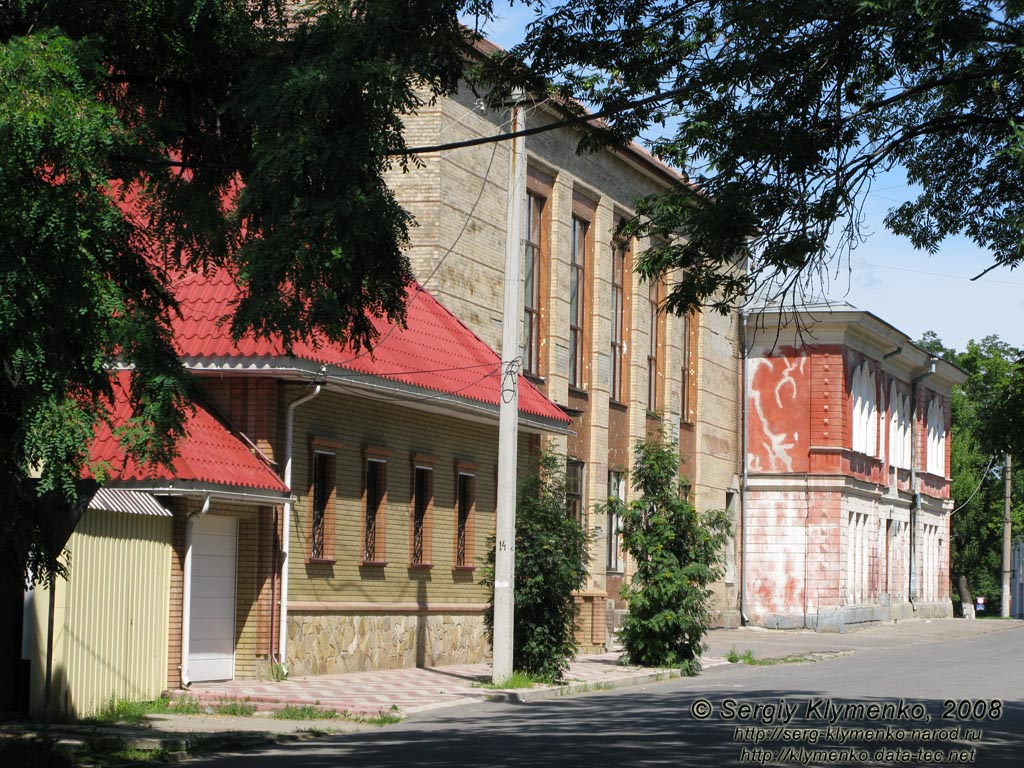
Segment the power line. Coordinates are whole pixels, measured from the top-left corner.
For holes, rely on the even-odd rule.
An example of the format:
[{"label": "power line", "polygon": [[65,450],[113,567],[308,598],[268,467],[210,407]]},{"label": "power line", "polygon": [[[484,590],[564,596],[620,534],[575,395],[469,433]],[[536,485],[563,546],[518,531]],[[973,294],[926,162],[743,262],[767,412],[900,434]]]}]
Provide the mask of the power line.
[{"label": "power line", "polygon": [[990,459],[977,486],[968,498],[959,506],[950,512],[950,515],[954,514],[967,506],[980,489],[988,475],[993,463],[995,459],[995,454]]},{"label": "power line", "polygon": [[687,88],[676,88],[630,101],[620,105],[606,108],[597,112],[578,115],[548,124],[507,133],[497,134],[454,142],[409,148],[386,152],[388,156],[423,154],[500,142],[521,137],[531,136],[566,127],[584,124],[646,105],[673,98],[684,93]]},{"label": "power line", "polygon": [[[911,273],[957,280],[971,281],[973,279],[965,275],[958,275],[954,274],[890,266],[877,264],[866,260],[861,260],[860,264],[870,268]],[[999,280],[986,280],[985,284],[1000,284],[1014,286],[1024,286],[1024,283],[1011,281]]]}]

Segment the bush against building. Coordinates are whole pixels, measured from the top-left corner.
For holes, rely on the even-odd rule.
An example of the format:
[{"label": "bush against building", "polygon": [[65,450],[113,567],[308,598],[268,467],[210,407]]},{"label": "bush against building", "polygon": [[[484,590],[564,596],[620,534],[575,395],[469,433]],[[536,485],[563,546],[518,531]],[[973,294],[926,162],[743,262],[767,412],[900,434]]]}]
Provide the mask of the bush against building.
[{"label": "bush against building", "polygon": [[630,477],[635,499],[627,503],[611,498],[607,504],[618,512],[624,548],[634,562],[635,574],[623,591],[629,609],[619,635],[631,663],[647,666],[678,668],[690,676],[700,671],[700,655],[706,649],[703,640],[710,626],[711,584],[723,575],[723,550],[732,528],[724,511],[712,511],[701,515],[685,497],[678,474],[678,447],[659,435],[637,444],[635,464]]},{"label": "bush against building", "polygon": [[[546,451],[520,480],[517,495],[515,553],[513,647],[513,669],[547,681],[561,681],[577,649],[575,634],[578,611],[573,594],[584,586],[587,572],[589,537],[582,523],[568,512],[563,458]],[[492,541],[483,584],[493,587],[495,553]],[[493,644],[493,589],[490,604],[485,617],[489,635]]]}]

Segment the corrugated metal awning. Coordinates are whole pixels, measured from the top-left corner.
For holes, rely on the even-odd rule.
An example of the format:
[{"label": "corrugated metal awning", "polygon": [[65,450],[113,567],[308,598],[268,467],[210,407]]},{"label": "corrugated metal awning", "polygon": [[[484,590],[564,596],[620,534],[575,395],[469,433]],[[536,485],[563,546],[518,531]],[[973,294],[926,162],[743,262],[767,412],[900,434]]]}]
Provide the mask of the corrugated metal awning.
[{"label": "corrugated metal awning", "polygon": [[172,512],[164,508],[151,494],[139,491],[103,487],[97,491],[88,505],[89,509],[144,515],[166,517],[173,517]]}]

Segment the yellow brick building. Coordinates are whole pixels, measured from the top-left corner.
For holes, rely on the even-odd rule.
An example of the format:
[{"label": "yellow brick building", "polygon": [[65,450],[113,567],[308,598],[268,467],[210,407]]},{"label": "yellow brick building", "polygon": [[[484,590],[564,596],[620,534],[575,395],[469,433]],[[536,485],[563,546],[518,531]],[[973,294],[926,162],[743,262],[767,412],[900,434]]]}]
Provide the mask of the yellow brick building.
[{"label": "yellow brick building", "polygon": [[[739,623],[737,558],[740,515],[740,338],[738,313],[675,317],[655,310],[665,298],[668,284],[682,275],[670,274],[652,288],[631,271],[634,259],[649,245],[646,241],[625,241],[615,235],[620,222],[633,214],[634,200],[685,182],[680,175],[637,146],[577,155],[578,130],[563,127],[527,137],[525,225],[522,235],[522,357],[527,378],[573,418],[571,435],[550,439],[555,449],[568,454],[567,477],[579,484],[578,504],[594,536],[590,574],[580,600],[583,615],[578,639],[586,650],[601,648],[620,617],[619,589],[628,569],[611,522],[592,511],[611,494],[625,493],[636,442],[658,428],[679,441],[681,468],[697,508],[730,510],[738,533],[726,554],[726,576],[715,588],[718,622],[731,626]],[[420,153],[420,164],[391,174],[388,184],[417,219],[410,254],[417,279],[490,345],[500,347],[507,201],[511,183],[509,141]],[[433,147],[507,132],[511,111],[488,111],[468,88],[406,119],[409,146]],[[527,129],[547,125],[564,117],[556,103],[530,101],[522,106]]]}]

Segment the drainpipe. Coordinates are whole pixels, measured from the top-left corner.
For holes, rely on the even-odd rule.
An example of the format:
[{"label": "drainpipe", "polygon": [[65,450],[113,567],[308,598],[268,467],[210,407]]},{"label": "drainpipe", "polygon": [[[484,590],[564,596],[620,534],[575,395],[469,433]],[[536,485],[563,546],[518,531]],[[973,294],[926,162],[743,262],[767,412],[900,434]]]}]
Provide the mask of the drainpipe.
[{"label": "drainpipe", "polygon": [[[288,578],[290,541],[290,525],[292,509],[292,503],[289,499],[284,505],[283,511],[282,532],[280,606],[280,618],[278,652],[278,659],[286,677],[288,673],[287,661]],[[286,411],[285,428],[283,484],[291,491],[294,426],[294,414],[297,407],[316,398],[321,392],[322,384],[317,383],[312,392],[300,397],[289,404]],[[321,376],[325,372],[322,367]]]},{"label": "drainpipe", "polygon": [[741,369],[741,388],[742,392],[740,413],[741,421],[741,457],[740,516],[741,520],[740,541],[741,545],[740,558],[741,577],[740,582],[740,617],[743,625],[747,625],[749,621],[746,610],[747,602],[747,502],[748,480],[748,354],[746,324],[749,310],[743,306],[740,311]]},{"label": "drainpipe", "polygon": [[911,380],[911,428],[912,434],[911,447],[910,488],[912,495],[912,499],[909,513],[910,517],[909,546],[909,581],[908,586],[909,600],[915,613],[917,608],[914,596],[916,581],[915,547],[916,541],[916,523],[922,507],[921,496],[918,486],[919,479],[917,475],[917,414],[918,410],[917,393],[918,383],[935,373],[938,358],[933,356],[928,369]]},{"label": "drainpipe", "polygon": [[200,512],[189,514],[186,519],[186,545],[183,569],[182,613],[181,642],[181,658],[180,667],[181,687],[187,689],[191,687],[192,682],[189,676],[190,630],[190,611],[192,576],[192,552],[193,522],[195,517],[207,514],[210,508],[211,496],[207,494]]},{"label": "drainpipe", "polygon": [[[273,552],[271,575],[270,618],[270,630],[269,634],[270,650],[270,659],[274,660],[278,659],[275,644],[274,630],[277,626],[277,613],[276,609],[277,597],[278,569],[278,549],[275,545]],[[274,536],[275,538],[278,529],[279,511],[278,507],[274,507],[273,526]]]}]

